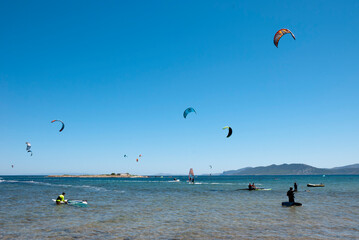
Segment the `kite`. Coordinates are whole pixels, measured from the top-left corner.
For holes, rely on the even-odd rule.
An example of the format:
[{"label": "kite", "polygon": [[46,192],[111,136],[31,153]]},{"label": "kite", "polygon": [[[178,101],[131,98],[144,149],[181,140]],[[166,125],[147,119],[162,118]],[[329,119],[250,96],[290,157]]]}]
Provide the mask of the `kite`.
[{"label": "kite", "polygon": [[62,123],[62,126],[60,130],[58,131],[61,132],[62,132],[65,126],[65,124],[60,120],[54,120],[50,122],[53,123],[53,122],[58,121]]},{"label": "kite", "polygon": [[274,37],[274,44],[278,49],[278,45],[279,41],[283,35],[290,33],[295,41],[295,37],[294,35],[290,30],[286,29],[281,29],[278,31],[277,32]]},{"label": "kite", "polygon": [[192,112],[196,113],[196,111],[191,107],[190,107],[186,109],[183,114],[184,118],[186,118],[188,114]]},{"label": "kite", "polygon": [[31,157],[33,154],[31,150],[30,151],[31,147],[31,144],[28,142],[26,142],[27,148],[26,146],[26,150],[27,152],[31,152]]},{"label": "kite", "polygon": [[232,128],[228,126],[227,126],[223,128],[223,130],[226,129],[228,129],[228,133],[227,138],[231,136],[232,134]]}]

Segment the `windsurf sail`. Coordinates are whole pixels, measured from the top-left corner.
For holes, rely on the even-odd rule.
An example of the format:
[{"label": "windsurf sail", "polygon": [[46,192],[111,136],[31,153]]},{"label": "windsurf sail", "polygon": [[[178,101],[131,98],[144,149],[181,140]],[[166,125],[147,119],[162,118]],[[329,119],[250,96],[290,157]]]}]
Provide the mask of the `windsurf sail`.
[{"label": "windsurf sail", "polygon": [[189,173],[189,181],[192,181],[190,180],[194,178],[194,173],[192,168],[190,168]]}]

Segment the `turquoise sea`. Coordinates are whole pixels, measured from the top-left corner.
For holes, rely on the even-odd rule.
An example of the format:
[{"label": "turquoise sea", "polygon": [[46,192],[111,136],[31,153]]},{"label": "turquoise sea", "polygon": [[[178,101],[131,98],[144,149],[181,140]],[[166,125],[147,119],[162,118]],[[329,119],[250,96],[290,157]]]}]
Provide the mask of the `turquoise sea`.
[{"label": "turquoise sea", "polygon": [[[186,176],[179,176],[180,182],[175,182],[172,177],[137,179],[110,178],[106,179],[90,178],[49,178],[45,176],[0,176],[0,239],[359,239],[359,176],[209,176],[198,176],[194,185],[188,184]],[[303,203],[302,207],[282,207],[280,202],[287,201],[286,192],[296,181],[300,189],[296,194],[296,201]],[[67,199],[85,199],[89,202],[87,206],[56,205],[51,201],[64,191]],[[258,187],[271,188],[271,191],[240,191],[239,188],[246,188],[249,182],[254,182]],[[306,183],[325,183],[325,188],[307,188]]]}]

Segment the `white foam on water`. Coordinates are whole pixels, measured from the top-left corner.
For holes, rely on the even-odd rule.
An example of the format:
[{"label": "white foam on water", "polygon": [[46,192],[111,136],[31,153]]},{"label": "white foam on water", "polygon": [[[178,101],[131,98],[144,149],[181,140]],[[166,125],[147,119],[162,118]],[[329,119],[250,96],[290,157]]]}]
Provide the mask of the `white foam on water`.
[{"label": "white foam on water", "polygon": [[19,183],[32,184],[48,186],[66,187],[82,188],[86,188],[93,189],[99,191],[110,191],[106,189],[107,188],[93,186],[85,185],[75,185],[59,184],[55,184],[43,182],[30,181],[26,181],[8,180],[0,180],[0,182],[15,183]]}]

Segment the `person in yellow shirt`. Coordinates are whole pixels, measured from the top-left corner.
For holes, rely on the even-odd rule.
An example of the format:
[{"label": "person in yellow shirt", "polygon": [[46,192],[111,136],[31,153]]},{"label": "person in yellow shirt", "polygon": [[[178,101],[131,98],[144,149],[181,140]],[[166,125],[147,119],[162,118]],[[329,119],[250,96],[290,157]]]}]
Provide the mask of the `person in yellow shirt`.
[{"label": "person in yellow shirt", "polygon": [[60,204],[64,203],[67,204],[67,202],[64,198],[65,194],[64,191],[62,194],[58,196],[56,200],[56,204]]}]

